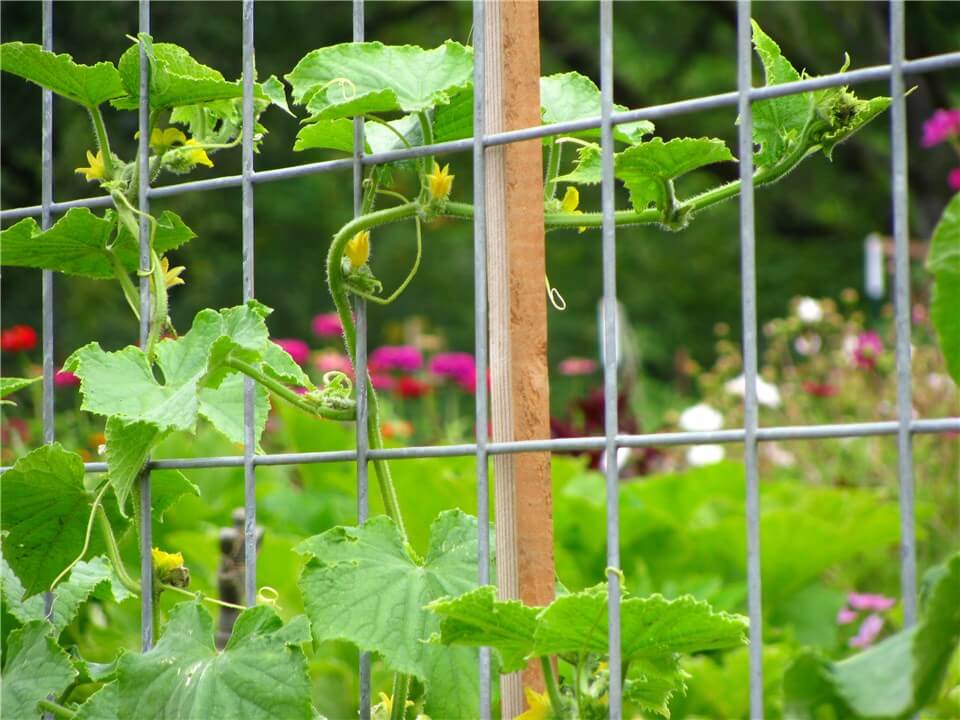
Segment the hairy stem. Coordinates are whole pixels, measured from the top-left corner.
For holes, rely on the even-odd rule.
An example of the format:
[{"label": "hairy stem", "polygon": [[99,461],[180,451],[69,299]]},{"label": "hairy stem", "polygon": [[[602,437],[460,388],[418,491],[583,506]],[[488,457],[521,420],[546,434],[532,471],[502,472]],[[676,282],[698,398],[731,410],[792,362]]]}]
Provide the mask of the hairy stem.
[{"label": "hairy stem", "polygon": [[50,713],[56,717],[68,719],[76,717],[77,713],[72,710],[47,699],[38,700],[38,707]]},{"label": "hairy stem", "polygon": [[[378,226],[403,220],[417,215],[418,206],[415,202],[397,206],[359,216],[342,227],[334,236],[327,258],[327,275],[328,285],[344,330],[344,341],[348,355],[356,365],[356,329],[350,307],[348,290],[342,267],[344,251],[349,240],[358,233]],[[406,542],[406,533],[388,463],[382,459],[372,461],[386,513],[397,525],[402,537]],[[368,374],[365,379],[368,399],[368,436],[370,449],[382,449],[384,445],[380,427],[379,403]]]},{"label": "hairy stem", "polygon": [[309,414],[319,416],[330,420],[353,421],[356,417],[355,410],[348,408],[339,409],[326,407],[322,405],[311,403],[277,380],[268,376],[259,369],[252,365],[236,358],[231,357],[226,360],[225,364],[252,378],[282,399]]},{"label": "hairy stem", "polygon": [[550,200],[555,197],[557,184],[556,179],[560,168],[562,152],[562,144],[557,143],[554,138],[549,145],[547,162],[546,175],[544,185],[544,196],[545,200]]},{"label": "hairy stem", "polygon": [[93,125],[97,143],[103,159],[105,175],[107,180],[112,180],[114,176],[114,169],[112,156],[108,137],[104,122],[99,107],[93,107],[89,112]]},{"label": "hairy stem", "polygon": [[553,717],[562,718],[564,717],[563,711],[564,707],[558,690],[551,661],[549,656],[542,656],[540,660],[547,691],[551,704]]},{"label": "hairy stem", "polygon": [[119,580],[124,587],[131,592],[137,594],[141,593],[141,584],[129,576],[121,557],[118,545],[111,526],[103,508],[100,505],[97,509],[97,519],[100,526],[109,559]]},{"label": "hairy stem", "polygon": [[[427,203],[429,199],[429,190],[425,176],[432,171],[435,160],[433,155],[428,155],[423,158],[422,163],[420,199],[422,203]],[[421,129],[422,139],[425,146],[433,144],[433,134],[431,122],[425,111],[418,112],[418,118]]]},{"label": "hairy stem", "polygon": [[390,716],[390,720],[403,720],[405,714],[409,685],[409,677],[399,673],[395,673],[394,678],[392,697],[392,708]]}]

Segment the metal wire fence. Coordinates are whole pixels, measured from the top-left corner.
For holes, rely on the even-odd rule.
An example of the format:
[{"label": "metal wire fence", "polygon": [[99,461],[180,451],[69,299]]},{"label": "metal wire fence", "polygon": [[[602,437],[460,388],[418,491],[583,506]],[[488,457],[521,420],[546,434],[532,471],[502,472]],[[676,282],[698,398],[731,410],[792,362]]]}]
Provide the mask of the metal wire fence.
[{"label": "metal wire fence", "polygon": [[[140,167],[139,209],[148,213],[150,199],[238,186],[242,194],[243,300],[254,298],[254,188],[258,184],[329,172],[352,171],[355,215],[360,209],[362,175],[366,166],[430,155],[472,151],[474,186],[474,258],[476,387],[474,443],[369,450],[366,431],[368,409],[365,383],[357,383],[356,450],[254,455],[253,382],[247,377],[244,396],[244,450],[243,455],[150,460],[140,479],[141,517],[150,518],[150,470],[243,467],[245,498],[245,601],[256,602],[256,466],[352,461],[356,463],[358,522],[368,516],[368,465],[369,460],[475,456],[479,529],[478,581],[490,583],[488,458],[492,455],[541,451],[602,450],[605,454],[609,604],[610,718],[622,718],[617,449],[730,442],[745,446],[748,611],[750,619],[750,718],[763,718],[762,613],[760,562],[758,443],[779,440],[808,440],[893,435],[897,436],[901,545],[901,592],[906,626],[916,623],[916,575],[912,435],[960,431],[960,418],[912,419],[911,384],[907,157],[904,76],[960,67],[960,51],[909,60],[904,57],[904,0],[890,0],[890,63],[759,89],[751,88],[750,0],[737,0],[737,91],[620,112],[613,112],[613,2],[599,0],[601,116],[485,135],[483,35],[485,0],[473,0],[474,46],[474,138],[368,155],[363,154],[363,120],[355,119],[353,157],[268,170],[254,170],[254,0],[242,0],[243,116],[241,174],[150,188],[147,163]],[[897,421],[801,426],[758,427],[756,277],[753,187],[752,102],[818,89],[888,79],[892,98],[891,132],[895,263],[895,314],[897,377]],[[736,105],[739,115],[741,281],[745,386],[744,427],[730,431],[618,434],[616,344],[616,228],[614,220],[613,127],[620,123],[654,119]],[[501,442],[488,442],[487,349],[487,261],[485,215],[485,149],[518,141],[597,128],[602,131],[602,247],[605,428],[604,436]],[[40,215],[42,229],[50,228],[52,217],[75,207],[107,207],[111,199],[102,197],[54,202],[52,180],[53,112],[51,91],[42,91],[42,167],[41,204],[1,211],[0,221]],[[52,272],[42,271],[43,435],[46,444],[54,441],[54,300]],[[150,521],[140,525],[142,650],[150,650],[154,641]],[[141,46],[140,69],[139,153],[147,155],[149,66]],[[366,303],[356,302],[357,343],[356,376],[367,374]],[[491,678],[488,648],[480,652],[480,705],[483,718],[490,718]],[[369,719],[371,706],[370,657],[365,653],[360,660],[360,718]],[[53,0],[42,0],[42,43],[45,50],[53,50]],[[147,278],[141,277],[141,343],[146,340],[150,295]],[[364,40],[364,0],[353,0],[353,40]],[[150,266],[149,229],[145,220],[140,221],[140,269]],[[139,0],[139,32],[150,33],[150,0]],[[106,472],[106,462],[85,463],[86,472]]]}]

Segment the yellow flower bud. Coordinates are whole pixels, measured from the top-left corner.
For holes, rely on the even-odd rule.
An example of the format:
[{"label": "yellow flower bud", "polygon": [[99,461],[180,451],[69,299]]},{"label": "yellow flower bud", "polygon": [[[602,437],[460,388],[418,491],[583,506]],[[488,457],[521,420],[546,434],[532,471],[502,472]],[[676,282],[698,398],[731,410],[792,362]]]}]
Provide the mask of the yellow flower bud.
[{"label": "yellow flower bud", "polygon": [[98,151],[95,156],[91,151],[87,150],[86,155],[89,165],[88,167],[76,168],[74,172],[84,174],[87,181],[102,179],[106,178],[105,167],[101,151]]},{"label": "yellow flower bud", "polygon": [[157,548],[153,548],[151,553],[155,570],[158,575],[162,577],[167,575],[172,571],[184,565],[184,559],[181,553],[168,553]]},{"label": "yellow flower bud", "polygon": [[151,132],[150,142],[150,146],[158,155],[178,143],[183,144],[187,142],[185,134],[180,130],[174,127],[170,127],[165,129],[153,128]]},{"label": "yellow flower bud", "polygon": [[170,268],[168,259],[165,255],[161,260],[161,266],[165,279],[165,284],[168,289],[177,285],[184,285],[185,281],[179,276],[184,272],[185,268],[184,266],[179,266]]},{"label": "yellow flower bud", "polygon": [[361,267],[368,261],[370,254],[370,235],[369,231],[360,231],[348,241],[345,251],[346,256],[348,257],[352,268],[357,269]]},{"label": "yellow flower bud", "polygon": [[[583,211],[577,209],[579,204],[579,193],[577,188],[573,186],[568,186],[561,202],[561,210],[566,213],[575,214],[583,214]],[[583,233],[587,227],[578,227],[578,233]]]},{"label": "yellow flower bud", "polygon": [[[195,149],[191,150],[186,153],[189,161],[195,165],[203,165],[207,167],[213,167],[214,164],[202,147],[198,147]],[[198,146],[199,144],[195,138],[191,138],[183,143],[185,147]]]},{"label": "yellow flower bud", "polygon": [[432,199],[437,200],[445,200],[449,196],[455,175],[449,175],[449,163],[441,168],[438,163],[434,162],[433,172],[427,176],[429,191]]}]

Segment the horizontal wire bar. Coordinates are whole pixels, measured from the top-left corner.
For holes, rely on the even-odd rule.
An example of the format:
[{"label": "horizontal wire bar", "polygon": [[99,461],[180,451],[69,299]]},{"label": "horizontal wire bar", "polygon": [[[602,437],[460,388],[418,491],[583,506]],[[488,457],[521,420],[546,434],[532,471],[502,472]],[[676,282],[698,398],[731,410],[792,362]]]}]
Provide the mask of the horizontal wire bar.
[{"label": "horizontal wire bar", "polygon": [[[757,429],[757,440],[761,442],[883,436],[897,434],[899,424],[895,421],[769,427]],[[745,434],[742,428],[704,432],[678,432],[616,435],[616,447],[637,448],[710,444],[734,444],[743,442]],[[605,438],[600,436],[499,442],[486,444],[487,454],[514,454],[528,452],[562,452],[604,450]],[[465,443],[452,445],[403,447],[368,451],[369,459],[415,459],[474,456],[478,450],[475,443]],[[296,453],[276,453],[253,456],[254,466],[274,466],[356,461],[356,450],[339,450]],[[243,455],[195,458],[155,459],[148,464],[150,469],[202,469],[243,467]],[[960,417],[914,420],[910,425],[911,434],[960,433]],[[106,462],[89,462],[84,464],[86,473],[107,472]],[[10,470],[11,466],[0,467],[0,473]]]},{"label": "horizontal wire bar", "polygon": [[[753,89],[749,95],[752,102],[818,89],[890,79],[890,65],[880,65],[841,73],[837,73],[774,86]],[[649,120],[737,105],[738,92],[730,92],[613,113],[611,123],[617,125],[645,119]],[[483,144],[488,147],[554,135],[600,128],[600,116],[577,120],[491,134],[483,138]],[[367,155],[363,156],[363,164],[369,165],[472,150],[473,138],[458,140]],[[253,183],[270,182],[350,169],[354,166],[352,157],[253,172]],[[240,187],[242,179],[240,174],[150,188],[149,198],[169,197],[185,193]],[[920,74],[960,66],[960,52],[951,52],[908,61],[903,64],[903,74]],[[110,197],[99,196],[52,203],[49,208],[52,213],[59,214],[76,207],[96,208],[111,206]],[[32,205],[0,211],[0,220],[14,220],[42,214],[42,205]]]}]

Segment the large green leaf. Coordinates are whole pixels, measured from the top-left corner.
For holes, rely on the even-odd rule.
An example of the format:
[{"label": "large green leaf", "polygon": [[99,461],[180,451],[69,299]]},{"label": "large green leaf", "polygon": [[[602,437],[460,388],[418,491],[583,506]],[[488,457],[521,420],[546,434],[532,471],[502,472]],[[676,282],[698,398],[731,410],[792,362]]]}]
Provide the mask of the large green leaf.
[{"label": "large green leaf", "polygon": [[153,424],[142,422],[128,422],[116,416],[108,418],[105,429],[108,478],[114,490],[121,513],[125,513],[126,502],[132,488],[152,449],[163,438],[163,433]]},{"label": "large green leaf", "polygon": [[4,398],[43,379],[41,375],[30,378],[26,378],[6,377],[0,378],[0,398]]},{"label": "large green leaf", "polygon": [[70,55],[47,52],[40,45],[18,42],[0,44],[0,70],[17,75],[91,109],[110,99],[123,96],[124,90],[117,68],[110,62],[101,62],[91,66],[75,63]]},{"label": "large green leaf", "polygon": [[[3,509],[2,528],[7,534],[4,543],[4,557],[24,585],[26,598],[48,589],[53,580],[76,558],[83,545],[93,497],[83,487],[84,467],[80,456],[66,450],[57,443],[45,445],[18,459],[14,466],[0,477]],[[91,535],[90,552],[94,555],[104,551],[104,547],[99,532]]]},{"label": "large green leaf", "polygon": [[[757,167],[772,166],[786,155],[792,143],[799,140],[801,132],[812,112],[813,97],[811,93],[802,93],[755,102],[752,107],[754,143],[760,145],[760,150],[755,154],[754,162]],[[782,54],[780,48],[760,27],[756,22],[752,20],[753,30],[753,43],[764,67],[766,87],[801,80],[800,74]]]},{"label": "large green leaf", "polygon": [[379,42],[345,43],[315,50],[307,54],[285,78],[292,85],[294,101],[307,106],[314,119],[331,119],[371,113],[424,111],[449,102],[450,98],[472,82],[473,56],[471,49],[448,39],[442,46],[427,50],[414,46],[386,46]]},{"label": "large green leaf", "polygon": [[143,720],[213,718],[243,718],[247,720],[307,720],[311,719],[310,690],[305,657],[298,645],[306,639],[302,623],[285,627],[272,609],[262,606],[247,609],[238,617],[232,637],[224,651],[218,652],[215,647],[213,622],[208,612],[197,603],[179,603],[171,612],[162,636],[156,646],[146,654],[123,654],[118,667],[119,717]]},{"label": "large green leaf", "polygon": [[886,720],[911,717],[934,698],[941,685],[951,658],[960,643],[960,553],[949,560],[936,583],[919,624],[892,636],[865,651],[839,662],[831,662],[812,652],[801,654],[788,669],[784,678],[785,717],[797,720],[814,720],[832,712],[834,717]]},{"label": "large green leaf", "polygon": [[391,669],[420,678],[427,685],[427,715],[446,718],[472,718],[478,716],[477,696],[476,651],[469,648],[447,648],[428,642],[432,635],[440,630],[440,618],[424,607],[442,596],[460,595],[476,587],[477,528],[476,520],[457,510],[443,512],[433,523],[427,557],[421,561],[405,546],[396,525],[385,516],[374,517],[361,527],[337,527],[302,542],[296,550],[311,557],[299,581],[316,642],[337,639],[350,641],[363,650],[377,652]]},{"label": "large green leaf", "polygon": [[960,193],[956,193],[948,204],[932,235],[926,268],[935,275],[935,284],[931,301],[931,320],[936,330],[949,373],[956,383],[960,385],[960,237]]},{"label": "large green leaf", "polygon": [[119,704],[120,700],[118,682],[114,680],[106,684],[93,694],[78,708],[75,720],[119,720]]},{"label": "large green leaf", "polygon": [[[170,43],[153,43],[150,36],[141,33],[138,40],[144,45],[150,66],[150,106],[155,110],[196,104],[242,96],[242,85],[238,82],[226,81],[220,72],[197,61],[183,47]],[[111,102],[116,107],[122,109],[135,109],[139,104],[140,68],[140,43],[135,43],[121,55],[118,65],[119,74],[127,95]]]},{"label": "large green leaf", "polygon": [[426,607],[442,617],[440,625],[440,640],[445,644],[455,644],[493,647],[499,655],[503,672],[511,672],[523,669],[533,648],[537,618],[542,608],[527,606],[517,600],[501,601],[496,600],[496,587],[484,586],[457,597],[443,598],[431,603]]},{"label": "large green leaf", "polygon": [[[741,616],[713,611],[708,604],[686,595],[669,601],[658,594],[644,598],[628,597],[621,602],[622,656],[625,661],[635,658],[647,658],[735,647],[746,642],[747,619]],[[605,584],[581,592],[559,597],[544,610],[538,621],[533,652],[537,655],[546,655],[588,652],[604,655],[608,653],[608,598]]]},{"label": "large green leaf", "polygon": [[[575,72],[568,72],[540,78],[540,99],[542,119],[545,124],[550,124],[599,117],[601,113],[600,90],[590,78]],[[614,139],[631,144],[640,142],[643,137],[654,133],[654,126],[652,122],[645,120],[621,124],[614,127]],[[570,134],[581,137],[599,137],[600,131],[599,128]],[[624,105],[614,104],[614,110],[620,111],[628,110]]]},{"label": "large green leaf", "polygon": [[625,184],[630,193],[632,203],[638,212],[647,209],[651,204],[660,209],[666,207],[669,192],[668,183],[672,180],[703,166],[719,162],[736,160],[723,140],[707,138],[676,138],[665,142],[659,137],[633,146],[615,156],[615,173]]},{"label": "large green leaf", "polygon": [[0,715],[11,720],[26,720],[30,718],[40,718],[42,714],[37,705],[39,701],[65,690],[77,674],[66,654],[49,634],[51,627],[46,621],[36,620],[11,633],[9,637],[3,669],[2,698],[0,702]]},{"label": "large green leaf", "polygon": [[[55,589],[51,615],[49,619],[55,633],[59,633],[74,620],[80,607],[95,592],[108,590],[114,599],[120,602],[131,596],[130,592],[121,584],[107,559],[101,556],[87,561],[80,561],[72,570],[67,580],[57,585]],[[24,599],[25,589],[4,559],[0,556],[0,571],[2,575],[2,588],[3,598],[11,615],[23,624],[46,618],[43,596],[37,595]]]},{"label": "large green leaf", "polygon": [[[138,243],[126,228],[121,228],[116,241],[111,248],[111,240],[117,224],[115,214],[110,210],[101,218],[86,208],[72,208],[47,231],[41,231],[34,218],[27,218],[0,232],[0,261],[4,265],[47,269],[97,279],[114,278],[114,256],[126,271],[133,272],[138,268],[139,258]],[[154,240],[154,247],[160,255],[179,246],[196,236],[175,213],[164,211],[157,219],[157,231]]]},{"label": "large green leaf", "polygon": [[[217,312],[206,308],[196,316],[191,330],[179,338],[162,340],[156,347],[157,363],[163,373],[164,383],[156,378],[143,351],[133,346],[114,352],[106,352],[96,343],[88,344],[71,355],[64,366],[81,377],[82,409],[129,423],[147,423],[161,433],[171,430],[195,431],[198,416],[202,414],[231,441],[242,442],[242,381],[226,374],[235,372],[224,364],[231,355],[257,365],[270,363],[265,357],[278,358],[278,349],[272,349],[263,318],[270,310],[252,300],[246,305]],[[122,434],[137,442],[117,456],[135,459],[145,454],[154,440],[146,442],[144,432]],[[268,404],[265,389],[256,385],[257,411],[255,433],[258,438],[265,423]],[[123,464],[127,472],[120,485],[127,486],[130,481],[129,473],[135,464],[132,460]],[[288,372],[288,363],[285,359],[271,374],[282,376]]]}]

